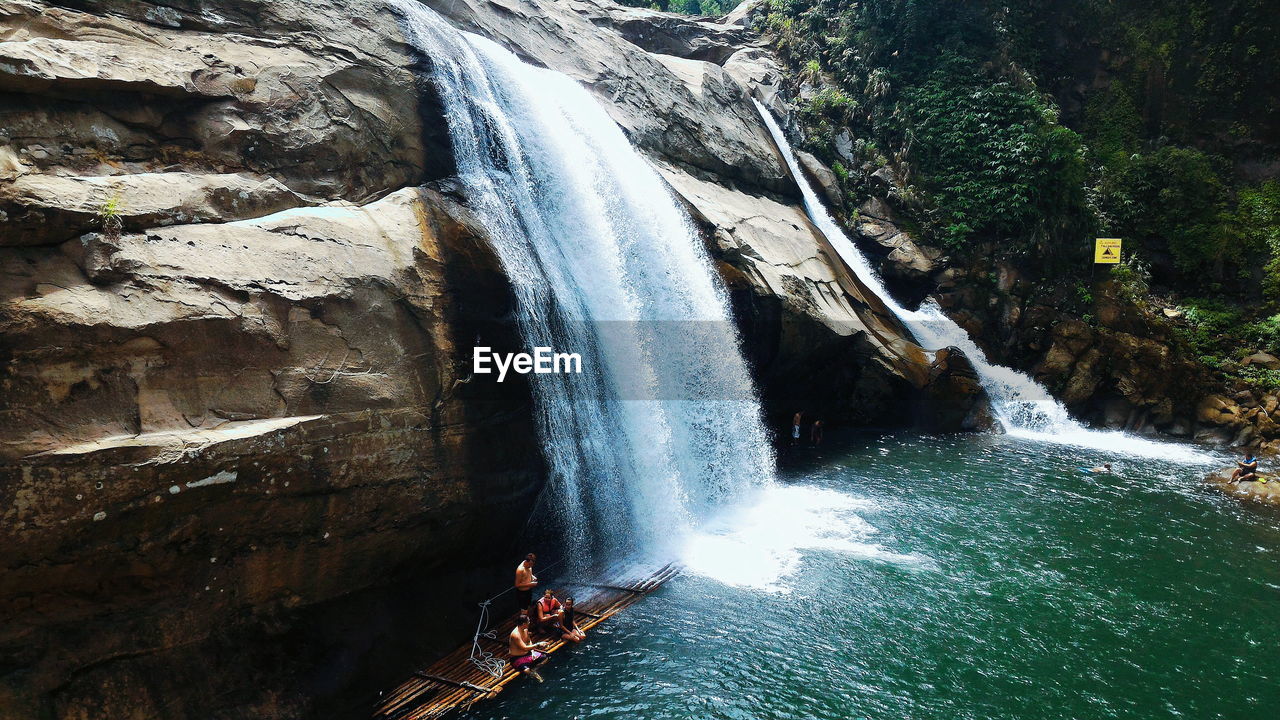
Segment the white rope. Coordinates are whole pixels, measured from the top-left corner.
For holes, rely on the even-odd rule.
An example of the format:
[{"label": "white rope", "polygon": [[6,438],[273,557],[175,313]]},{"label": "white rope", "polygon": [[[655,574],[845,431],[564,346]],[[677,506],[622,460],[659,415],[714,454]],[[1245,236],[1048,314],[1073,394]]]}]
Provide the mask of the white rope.
[{"label": "white rope", "polygon": [[493,598],[480,602],[481,612],[476,632],[473,638],[473,645],[469,659],[477,667],[495,678],[501,678],[505,672],[507,663],[502,659],[497,657],[491,652],[484,650],[480,645],[479,641],[481,637],[497,640],[495,633],[487,630],[489,607]]},{"label": "white rope", "polygon": [[[511,587],[484,601],[479,604],[481,610],[476,632],[473,636],[473,645],[469,659],[475,666],[495,678],[501,678],[505,672],[507,665],[506,661],[483,649],[479,642],[482,637],[495,641],[500,640],[493,631],[488,630],[490,604],[496,599],[515,589]],[[563,562],[563,558],[543,568],[543,572],[549,571]]]}]

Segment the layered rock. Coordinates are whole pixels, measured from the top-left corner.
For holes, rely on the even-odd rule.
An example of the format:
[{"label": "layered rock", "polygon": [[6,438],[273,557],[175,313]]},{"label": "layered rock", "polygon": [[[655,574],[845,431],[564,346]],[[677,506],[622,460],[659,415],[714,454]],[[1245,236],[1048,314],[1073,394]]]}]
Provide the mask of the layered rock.
[{"label": "layered rock", "polygon": [[[0,0],[0,329],[4,400],[0,410],[0,718],[297,716],[323,714],[316,700],[370,687],[366,667],[397,673],[433,645],[401,638],[409,627],[450,639],[471,620],[469,606],[443,606],[432,622],[414,625],[419,603],[390,602],[423,576],[441,579],[464,563],[482,568],[507,552],[540,488],[542,470],[527,385],[467,383],[470,349],[476,338],[511,351],[521,344],[509,319],[510,289],[482,231],[448,192],[416,185],[452,171],[443,127],[385,4],[375,2],[53,3]],[[474,588],[474,575],[457,575],[460,589]]]},{"label": "layered rock", "polygon": [[[412,568],[420,573],[506,550],[539,488],[540,460],[526,386],[467,383],[470,347],[477,337],[512,351],[520,341],[506,321],[510,290],[485,242],[455,203],[432,191],[407,189],[364,207],[302,208],[251,221],[170,227],[122,237],[97,252],[15,250],[5,260],[3,333],[12,343],[6,367],[5,455],[26,457],[2,470],[6,580],[0,599],[0,649],[25,671],[7,682],[8,707],[20,718],[39,701],[58,717],[92,717],[96,708],[130,708],[161,716],[174,695],[194,709],[257,681],[246,673],[216,666],[198,680],[163,670],[177,658],[219,644],[222,624],[281,623],[291,612],[335,601]],[[287,685],[312,662],[276,665],[276,681]]]}]

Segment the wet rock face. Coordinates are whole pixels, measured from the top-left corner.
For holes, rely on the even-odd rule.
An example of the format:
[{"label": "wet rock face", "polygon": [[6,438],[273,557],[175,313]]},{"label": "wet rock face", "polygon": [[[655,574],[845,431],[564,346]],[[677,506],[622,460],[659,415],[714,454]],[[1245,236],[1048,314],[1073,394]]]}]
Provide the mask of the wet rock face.
[{"label": "wet rock face", "polygon": [[786,426],[794,412],[803,409],[830,422],[901,427],[913,423],[917,398],[930,372],[923,354],[881,302],[850,273],[805,215],[797,186],[751,100],[757,99],[786,120],[780,66],[763,43],[744,32],[741,16],[714,23],[588,1],[459,0],[427,3],[460,26],[496,40],[518,55],[570,75],[590,89],[639,150],[650,158],[698,223],[729,286],[747,357],[755,371],[767,412],[778,427]]},{"label": "wet rock face", "polygon": [[[495,259],[461,207],[438,192],[407,188],[363,208],[300,209],[241,224],[186,225],[121,236],[101,252],[32,248],[6,250],[0,329],[7,341],[0,497],[5,582],[0,590],[0,656],[22,672],[0,679],[0,717],[30,717],[42,706],[56,717],[98,717],[112,709],[149,709],[161,717],[174,696],[195,710],[233,704],[291,716],[316,712],[301,695],[266,700],[245,690],[294,686],[314,668],[310,657],[279,658],[267,671],[236,659],[224,646],[231,632],[253,648],[254,636],[287,633],[301,614],[411,573],[436,572],[504,553],[540,487],[541,467],[526,385],[466,383],[471,346],[477,336],[510,352],[521,344],[509,317],[509,289]],[[204,668],[198,676],[171,670],[175,657],[188,657]],[[324,691],[340,691],[348,679],[337,671]]]},{"label": "wet rock face", "polygon": [[[334,712],[319,700],[369,688],[365,667],[397,673],[433,643],[396,641],[397,632],[413,626],[453,640],[472,619],[467,608],[443,630],[413,622],[421,603],[387,603],[418,577],[443,577],[463,563],[484,567],[506,553],[540,487],[543,472],[527,385],[466,383],[472,345],[478,337],[507,352],[522,344],[509,319],[510,289],[481,229],[445,186],[414,187],[452,171],[444,127],[383,2],[230,1],[215,3],[0,1],[0,549],[0,718],[201,717],[296,717]],[[346,617],[368,620],[355,639],[334,637]],[[103,227],[106,206],[114,207],[115,227]]]},{"label": "wet rock face", "polygon": [[[390,13],[381,2],[237,0],[216,5],[100,1],[56,3],[8,0],[0,3],[0,91],[6,95],[0,109],[0,144],[17,162],[19,172],[81,176],[50,188],[51,179],[20,181],[0,194],[0,208],[7,216],[0,245],[58,243],[90,228],[86,212],[98,209],[105,195],[118,196],[123,213],[139,228],[163,219],[155,211],[170,208],[169,223],[252,217],[264,209],[249,198],[256,196],[280,207],[336,199],[364,201],[448,171],[447,137],[420,122],[418,84]],[[138,174],[185,173],[168,189]],[[216,208],[201,208],[203,192]],[[256,188],[254,183],[276,183],[282,187]]]},{"label": "wet rock face", "polygon": [[986,391],[982,386],[970,361],[959,348],[949,347],[935,352],[930,371],[921,420],[922,428],[928,432],[939,432],[943,433],[976,431],[989,432],[998,428]]}]

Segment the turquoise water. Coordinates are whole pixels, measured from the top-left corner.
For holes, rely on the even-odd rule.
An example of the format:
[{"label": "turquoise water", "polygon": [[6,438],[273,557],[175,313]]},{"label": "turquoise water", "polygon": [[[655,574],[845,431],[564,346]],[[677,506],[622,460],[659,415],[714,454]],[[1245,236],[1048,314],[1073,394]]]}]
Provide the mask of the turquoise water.
[{"label": "turquoise water", "polygon": [[938,438],[864,435],[784,459],[780,487],[725,527],[690,546],[691,570],[600,628],[582,646],[556,655],[544,670],[545,685],[523,682],[466,714],[467,718],[1166,718],[1263,718],[1280,711],[1280,562],[1280,513],[1244,506],[1197,486],[1202,469],[1143,461],[1117,464],[1117,476],[1087,476],[1076,468],[1114,459],[1085,451],[994,436]]}]

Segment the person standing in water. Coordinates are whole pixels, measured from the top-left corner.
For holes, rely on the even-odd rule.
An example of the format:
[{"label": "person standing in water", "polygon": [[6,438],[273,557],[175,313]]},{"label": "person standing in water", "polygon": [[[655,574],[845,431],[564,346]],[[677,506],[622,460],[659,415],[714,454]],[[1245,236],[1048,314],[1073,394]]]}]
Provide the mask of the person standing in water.
[{"label": "person standing in water", "polygon": [[530,612],[533,603],[532,593],[538,582],[537,578],[533,573],[533,569],[536,559],[536,554],[529,553],[523,561],[516,567],[514,585],[516,592],[517,611]]},{"label": "person standing in water", "polygon": [[1237,483],[1243,481],[1253,481],[1257,479],[1258,461],[1254,453],[1248,452],[1243,462],[1237,462],[1238,467],[1232,474],[1231,483]]},{"label": "person standing in water", "polygon": [[795,446],[799,444],[800,438],[803,410],[795,413],[793,418],[791,438],[791,446]]},{"label": "person standing in water", "polygon": [[815,447],[821,444],[823,437],[823,424],[821,420],[815,420],[811,426],[810,441],[811,445]]},{"label": "person standing in water", "polygon": [[539,682],[544,680],[537,671],[535,667],[545,661],[546,655],[540,651],[546,647],[546,642],[532,643],[529,633],[529,615],[521,614],[517,619],[516,625],[509,637],[509,653],[511,657],[511,667]]}]

